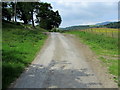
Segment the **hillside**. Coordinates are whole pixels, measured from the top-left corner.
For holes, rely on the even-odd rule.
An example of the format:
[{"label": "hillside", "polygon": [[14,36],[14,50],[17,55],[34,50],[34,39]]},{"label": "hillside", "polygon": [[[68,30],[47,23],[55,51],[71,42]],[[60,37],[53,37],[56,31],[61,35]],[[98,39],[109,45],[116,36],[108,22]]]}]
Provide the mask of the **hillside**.
[{"label": "hillside", "polygon": [[103,25],[108,28],[120,28],[120,22],[112,22],[114,23],[110,23],[106,25]]},{"label": "hillside", "polygon": [[47,35],[45,35],[41,32],[46,32],[46,30],[38,28],[34,29],[32,28],[28,25],[24,25],[20,23],[16,23],[19,25],[13,24],[15,23],[5,22],[3,20],[2,25],[2,47],[2,72],[3,70],[2,74],[3,74],[2,80],[4,84],[3,85],[3,89],[9,86],[11,82],[12,82],[23,72],[24,68],[30,64],[35,57],[38,51],[39,51],[47,37]]}]

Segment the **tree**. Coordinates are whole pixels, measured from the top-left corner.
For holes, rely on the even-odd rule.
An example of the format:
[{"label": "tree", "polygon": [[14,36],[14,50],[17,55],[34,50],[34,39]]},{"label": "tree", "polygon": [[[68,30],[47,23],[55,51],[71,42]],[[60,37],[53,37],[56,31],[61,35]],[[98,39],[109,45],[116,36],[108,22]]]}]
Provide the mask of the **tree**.
[{"label": "tree", "polygon": [[8,7],[10,4],[6,2],[2,2],[2,19],[7,19],[7,21],[11,21],[12,15],[12,11],[11,7]]},{"label": "tree", "polygon": [[25,2],[18,2],[17,5],[17,11],[16,9],[17,13],[17,17],[21,19],[19,20],[23,20],[24,22],[24,24],[28,24],[29,21],[30,23],[31,16],[30,12],[29,3]]},{"label": "tree", "polygon": [[61,23],[62,19],[61,21],[61,16],[60,16],[58,11],[54,12],[52,12],[52,17],[51,15],[52,19],[51,21],[52,21],[53,28],[58,28]]},{"label": "tree", "polygon": [[15,22],[16,22],[16,17],[21,18],[19,19],[24,21],[24,24],[26,24],[31,21],[32,22],[32,26],[35,27],[34,24],[34,22],[33,15],[35,11],[35,7],[37,4],[37,2],[26,2],[28,3],[24,2],[18,2],[17,4],[16,0],[14,1],[16,2],[11,2],[11,5],[14,12],[14,16],[15,20],[14,18]]},{"label": "tree", "polygon": [[50,29],[55,28],[59,27],[59,26],[61,22],[62,21],[58,11],[54,12],[52,9],[51,5],[47,3],[41,3],[39,9],[38,7],[38,11],[37,15],[38,21],[40,25],[40,27],[44,28],[45,29],[52,30]]},{"label": "tree", "polygon": [[29,4],[30,6],[30,12],[31,14],[32,26],[35,27],[34,24],[34,18],[33,17],[34,11],[35,7],[34,9],[35,4],[31,3]]},{"label": "tree", "polygon": [[17,22],[17,12],[16,14],[17,6],[17,1],[15,0],[15,2],[11,2],[11,5],[13,13],[14,18],[14,22]]},{"label": "tree", "polygon": [[18,2],[16,3],[16,0],[15,1],[15,2],[11,2],[7,3],[3,2],[2,7],[3,16],[1,17],[4,19],[8,19],[6,20],[11,21],[11,18],[14,16],[15,23],[17,18],[18,19],[23,20],[24,24],[28,24],[28,23],[32,22],[32,26],[35,27],[34,22],[35,21],[34,18],[35,13],[36,15],[37,21],[35,22],[39,23],[40,27],[44,28],[45,29],[52,30],[50,29],[55,28],[59,27],[59,26],[61,22],[62,21],[58,11],[53,11],[52,8],[51,4],[47,3],[33,2]]},{"label": "tree", "polygon": [[30,15],[31,15],[32,26],[35,28],[34,21],[34,14],[36,11],[36,7],[38,7],[39,3],[40,2],[29,2]]}]

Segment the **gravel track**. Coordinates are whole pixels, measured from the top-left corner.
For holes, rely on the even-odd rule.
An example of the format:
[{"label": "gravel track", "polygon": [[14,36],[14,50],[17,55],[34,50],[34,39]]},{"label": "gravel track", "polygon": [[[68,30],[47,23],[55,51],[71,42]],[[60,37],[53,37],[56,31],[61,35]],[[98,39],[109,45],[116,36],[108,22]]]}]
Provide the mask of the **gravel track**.
[{"label": "gravel track", "polygon": [[[92,66],[87,59],[87,53],[85,53],[84,49],[81,49],[82,48],[83,46],[78,43],[72,36],[69,37],[65,35],[58,33],[51,33],[48,39],[40,52],[30,66],[27,68],[26,69],[16,81],[13,86],[15,88],[97,88],[112,87],[116,87],[116,84],[111,80],[105,78],[108,76],[97,76],[100,75],[96,73]],[[103,80],[99,80],[102,79],[98,77],[102,77]],[[81,47],[80,49],[77,47]],[[91,57],[92,59],[92,56]],[[101,71],[102,73],[102,70]]]}]

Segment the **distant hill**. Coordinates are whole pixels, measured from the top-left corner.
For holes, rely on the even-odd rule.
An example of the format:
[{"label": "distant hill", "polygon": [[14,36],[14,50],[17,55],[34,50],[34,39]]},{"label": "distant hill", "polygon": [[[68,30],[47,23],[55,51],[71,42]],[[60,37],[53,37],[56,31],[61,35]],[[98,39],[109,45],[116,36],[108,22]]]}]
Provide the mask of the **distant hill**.
[{"label": "distant hill", "polygon": [[64,28],[59,28],[62,30],[81,30],[91,28],[120,28],[120,22],[102,22],[104,23],[100,23],[93,25],[84,25],[72,26]]},{"label": "distant hill", "polygon": [[120,28],[120,21],[118,22],[113,22],[103,26],[106,26],[104,27],[111,28]]},{"label": "distant hill", "polygon": [[91,28],[95,28],[99,26],[100,25],[80,25],[76,26],[72,26],[64,28],[59,28],[62,30],[81,30]]},{"label": "distant hill", "polygon": [[90,27],[89,25],[81,25],[77,26],[72,26],[64,28],[60,28],[60,29],[65,30],[77,30],[86,29]]},{"label": "distant hill", "polygon": [[112,22],[106,21],[108,22],[103,22],[95,24],[96,25],[106,25],[112,23],[114,22]]}]

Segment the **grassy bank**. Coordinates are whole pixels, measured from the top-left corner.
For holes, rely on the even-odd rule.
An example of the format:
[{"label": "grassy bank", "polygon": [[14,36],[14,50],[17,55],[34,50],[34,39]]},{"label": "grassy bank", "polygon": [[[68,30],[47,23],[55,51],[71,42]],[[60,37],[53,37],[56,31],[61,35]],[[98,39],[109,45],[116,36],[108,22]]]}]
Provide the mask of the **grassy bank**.
[{"label": "grassy bank", "polygon": [[2,34],[2,47],[3,45],[2,50],[2,71],[3,69],[2,74],[3,74],[2,76],[2,80],[3,88],[5,88],[9,86],[11,82],[12,82],[23,72],[24,68],[30,64],[33,60],[35,57],[37,53],[43,45],[47,37],[48,36],[41,33],[46,31],[42,29],[35,29],[25,28],[24,26],[20,25],[15,25],[11,23],[3,23]]},{"label": "grassy bank", "polygon": [[118,39],[116,38],[108,37],[104,35],[101,35],[90,32],[78,31],[70,31],[65,33],[73,34],[79,37],[83,43],[87,45],[95,52],[99,59],[99,60],[103,61],[103,63],[108,69],[111,75],[112,74],[114,77],[114,79],[117,83],[118,81],[118,77],[117,79],[118,75]]}]

